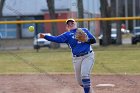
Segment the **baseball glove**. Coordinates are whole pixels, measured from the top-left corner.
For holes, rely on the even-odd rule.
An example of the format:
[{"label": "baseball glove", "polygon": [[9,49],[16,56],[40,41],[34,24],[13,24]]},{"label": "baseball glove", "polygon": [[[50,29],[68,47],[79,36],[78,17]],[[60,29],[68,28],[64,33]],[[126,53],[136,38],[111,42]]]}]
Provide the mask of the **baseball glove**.
[{"label": "baseball glove", "polygon": [[77,28],[76,32],[76,36],[75,36],[78,41],[83,42],[87,42],[88,38],[87,34],[80,28]]}]

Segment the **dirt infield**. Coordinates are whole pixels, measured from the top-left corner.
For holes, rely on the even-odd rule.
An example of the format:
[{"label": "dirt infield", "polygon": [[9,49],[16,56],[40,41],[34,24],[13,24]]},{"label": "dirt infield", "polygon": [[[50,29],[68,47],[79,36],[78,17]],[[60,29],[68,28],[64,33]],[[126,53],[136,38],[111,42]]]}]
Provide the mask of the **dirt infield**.
[{"label": "dirt infield", "polygon": [[[83,91],[81,87],[79,87],[77,83],[73,74],[51,74],[53,75],[47,74],[19,74],[15,75],[0,75],[0,93],[83,93]],[[92,75],[92,83],[95,93],[140,93],[140,75],[102,75]],[[99,84],[113,84],[116,86],[96,86]]]}]

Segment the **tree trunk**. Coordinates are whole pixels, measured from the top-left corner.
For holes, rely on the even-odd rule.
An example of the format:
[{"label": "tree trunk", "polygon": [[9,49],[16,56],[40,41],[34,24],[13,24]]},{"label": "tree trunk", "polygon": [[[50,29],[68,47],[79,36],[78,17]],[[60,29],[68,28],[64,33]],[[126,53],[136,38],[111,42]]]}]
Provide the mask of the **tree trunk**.
[{"label": "tree trunk", "polygon": [[[15,25],[17,26],[16,36],[18,36],[15,38],[19,39],[22,39],[22,25],[20,24]],[[20,21],[21,19],[20,15],[18,18],[17,16],[17,21]]]},{"label": "tree trunk", "polygon": [[[49,11],[50,19],[56,19],[55,12],[55,7],[54,3],[55,5],[54,0],[47,0],[48,9]],[[58,35],[57,28],[57,26],[56,22],[52,22],[51,25],[52,30],[51,33],[53,35]],[[58,43],[55,43],[53,42],[51,47],[53,48],[57,48],[60,47]]]},{"label": "tree trunk", "polygon": [[110,0],[111,4],[111,17],[116,17],[116,0]]},{"label": "tree trunk", "polygon": [[[128,17],[134,16],[133,15],[133,7],[132,3],[133,5],[133,0],[128,0],[127,3],[128,1],[127,7],[128,5]],[[133,20],[128,20],[128,28],[131,32],[133,29]]]},{"label": "tree trunk", "polygon": [[[111,28],[110,21],[101,21],[101,29],[103,33],[103,46],[109,45],[111,42]],[[110,6],[109,8],[107,0],[100,0],[100,5],[101,5],[100,9],[101,13],[101,17],[104,17],[102,18],[106,17],[110,17]]]},{"label": "tree trunk", "polygon": [[[121,21],[117,21],[117,42],[116,40],[117,45],[121,45],[122,43],[122,37],[121,28],[121,24],[122,22]],[[116,17],[122,17],[123,13],[122,14],[123,10],[123,7],[122,0],[118,0],[116,4],[117,4],[116,9]]]},{"label": "tree trunk", "polygon": [[[78,18],[84,18],[84,13],[83,4],[83,0],[77,0],[78,13]],[[84,22],[79,22],[79,27],[84,27]]]},{"label": "tree trunk", "polygon": [[0,0],[0,17],[4,16],[2,14],[2,12],[5,0]]}]

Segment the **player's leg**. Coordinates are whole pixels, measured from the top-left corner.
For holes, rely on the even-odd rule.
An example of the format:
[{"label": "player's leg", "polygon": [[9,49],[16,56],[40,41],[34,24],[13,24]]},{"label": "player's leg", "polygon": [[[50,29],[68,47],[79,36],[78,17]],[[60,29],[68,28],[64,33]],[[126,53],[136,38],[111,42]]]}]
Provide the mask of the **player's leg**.
[{"label": "player's leg", "polygon": [[84,59],[81,66],[81,74],[82,82],[85,93],[93,93],[91,85],[90,74],[91,73],[94,62],[94,55],[95,54],[91,53],[89,54],[85,56],[84,55]]},{"label": "player's leg", "polygon": [[81,68],[82,58],[80,57],[74,57],[73,59],[73,63],[75,74],[76,79],[79,85],[82,86],[81,75]]}]

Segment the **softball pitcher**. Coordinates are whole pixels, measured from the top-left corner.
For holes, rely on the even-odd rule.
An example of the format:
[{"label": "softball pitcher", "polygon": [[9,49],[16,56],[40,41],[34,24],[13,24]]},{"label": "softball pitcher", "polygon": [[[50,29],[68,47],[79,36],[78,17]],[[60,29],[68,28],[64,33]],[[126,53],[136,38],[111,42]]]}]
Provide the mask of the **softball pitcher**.
[{"label": "softball pitcher", "polygon": [[68,44],[71,49],[73,58],[73,62],[75,73],[75,75],[79,85],[84,88],[84,93],[93,93],[91,85],[90,76],[91,71],[94,63],[94,53],[92,49],[91,44],[92,44],[96,43],[96,39],[95,38],[88,30],[89,29],[83,28],[77,28],[77,24],[74,19],[69,19],[67,20],[66,21],[66,28],[68,31],[58,36],[51,36],[40,34],[40,38],[45,38],[47,40],[58,43],[64,43]]}]

